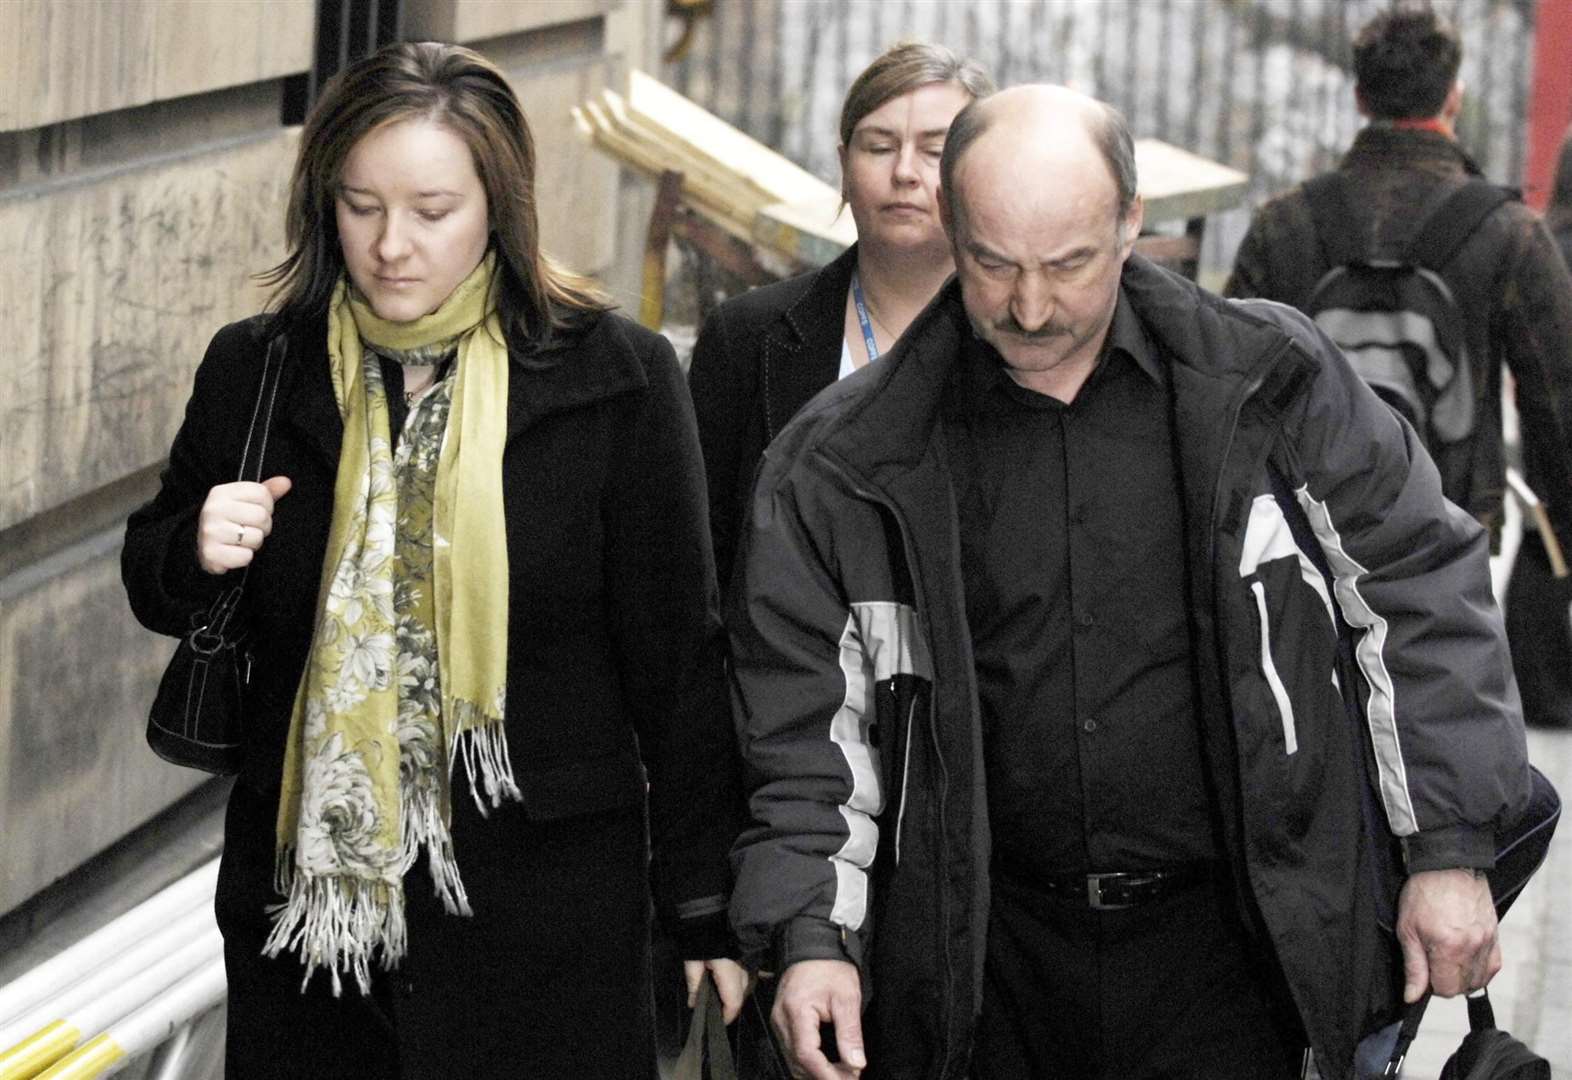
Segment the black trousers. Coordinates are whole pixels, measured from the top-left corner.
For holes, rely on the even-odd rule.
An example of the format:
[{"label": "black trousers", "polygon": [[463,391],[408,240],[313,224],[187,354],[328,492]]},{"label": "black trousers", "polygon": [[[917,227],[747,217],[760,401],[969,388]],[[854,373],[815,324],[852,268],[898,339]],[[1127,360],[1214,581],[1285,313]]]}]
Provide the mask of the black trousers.
[{"label": "black trousers", "polygon": [[973,1062],[975,1080],[1191,1078],[1198,1080],[1265,1080],[1300,1076],[1306,1039],[1280,979],[1251,946],[1222,881],[1202,883],[1139,907],[1109,912],[1092,911],[1083,903],[1053,898],[995,872],[983,1001]]}]

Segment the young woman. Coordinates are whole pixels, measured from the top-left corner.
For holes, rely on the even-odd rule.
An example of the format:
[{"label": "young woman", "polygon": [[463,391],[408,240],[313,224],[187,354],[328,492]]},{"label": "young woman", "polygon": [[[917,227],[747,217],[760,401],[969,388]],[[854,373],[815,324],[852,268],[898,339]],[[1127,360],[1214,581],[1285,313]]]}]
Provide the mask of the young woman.
[{"label": "young woman", "polygon": [[[499,70],[463,47],[406,42],[352,66],[329,86],[303,129],[286,218],[288,257],[274,272],[276,310],[219,330],[201,366],[157,496],[129,520],[122,571],[135,613],[150,629],[181,634],[231,571],[250,566],[244,600],[256,656],[246,702],[246,759],[230,800],[216,904],[229,977],[227,1076],[238,1077],[652,1076],[647,918],[652,894],[696,981],[708,965],[734,1014],[745,978],[725,954],[726,854],[737,820],[732,735],[716,655],[718,623],[694,422],[669,344],[612,313],[588,283],[561,270],[539,250],[533,145],[519,104]],[[288,346],[260,483],[235,482],[267,345],[281,334]]]},{"label": "young woman", "polygon": [[968,102],[992,92],[992,80],[980,66],[939,45],[909,42],[896,45],[874,60],[854,81],[843,104],[839,132],[843,198],[857,226],[858,242],[824,268],[747,293],[723,303],[704,325],[696,343],[689,378],[704,455],[717,568],[722,589],[729,580],[741,518],[751,490],[754,468],[765,447],[799,408],[823,388],[875,359],[890,347],[953,271],[950,246],[940,222],[937,198],[939,158],[950,121]]}]

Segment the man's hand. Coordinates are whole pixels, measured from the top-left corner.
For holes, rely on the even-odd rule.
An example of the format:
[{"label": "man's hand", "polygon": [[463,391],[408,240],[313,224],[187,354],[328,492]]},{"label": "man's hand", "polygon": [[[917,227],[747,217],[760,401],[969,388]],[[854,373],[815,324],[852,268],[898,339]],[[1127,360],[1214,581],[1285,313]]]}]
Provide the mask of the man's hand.
[{"label": "man's hand", "polygon": [[[816,1080],[841,1080],[858,1077],[866,1066],[861,1027],[861,989],[859,972],[851,962],[840,960],[805,960],[790,964],[781,977],[771,1020],[786,1049],[789,1067],[794,1077]],[[833,1065],[824,1054],[820,1041],[820,1024],[832,1022],[841,1062]]]},{"label": "man's hand", "polygon": [[726,957],[707,960],[683,960],[683,969],[687,995],[687,1005],[690,1010],[696,1006],[699,987],[707,970],[711,975],[722,1005],[724,1022],[729,1025],[737,1018],[750,985],[750,976],[740,964]]},{"label": "man's hand", "polygon": [[1467,869],[1417,872],[1408,879],[1400,893],[1396,931],[1404,958],[1405,980],[1404,999],[1408,1004],[1417,1001],[1428,987],[1439,997],[1453,997],[1485,986],[1502,967],[1497,918],[1487,879]]}]

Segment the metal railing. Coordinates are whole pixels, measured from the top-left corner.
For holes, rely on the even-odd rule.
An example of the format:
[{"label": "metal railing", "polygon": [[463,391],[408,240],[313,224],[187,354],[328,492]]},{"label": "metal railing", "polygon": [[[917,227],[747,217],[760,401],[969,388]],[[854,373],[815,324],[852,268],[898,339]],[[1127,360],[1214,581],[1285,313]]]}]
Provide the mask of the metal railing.
[{"label": "metal railing", "polygon": [[154,1071],[161,1080],[178,1077],[189,1025],[223,1001],[226,993],[221,939],[213,917],[213,898],[219,861],[214,859],[0,989],[0,1080],[82,1080],[110,1076],[154,1050],[161,1052]]}]

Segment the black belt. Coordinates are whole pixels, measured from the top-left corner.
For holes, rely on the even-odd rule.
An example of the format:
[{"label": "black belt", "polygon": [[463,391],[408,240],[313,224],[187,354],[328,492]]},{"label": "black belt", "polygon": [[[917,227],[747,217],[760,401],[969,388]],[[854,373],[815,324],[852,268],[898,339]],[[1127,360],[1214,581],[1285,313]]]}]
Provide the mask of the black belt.
[{"label": "black belt", "polygon": [[1140,871],[1082,874],[1041,875],[1032,877],[1029,883],[1055,899],[1082,903],[1092,910],[1109,911],[1133,908],[1161,899],[1213,878],[1219,872],[1215,863],[1202,862],[1166,868]]}]

